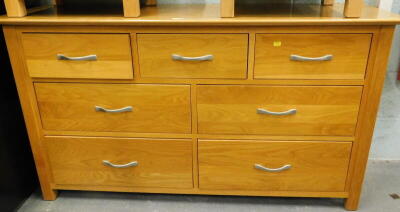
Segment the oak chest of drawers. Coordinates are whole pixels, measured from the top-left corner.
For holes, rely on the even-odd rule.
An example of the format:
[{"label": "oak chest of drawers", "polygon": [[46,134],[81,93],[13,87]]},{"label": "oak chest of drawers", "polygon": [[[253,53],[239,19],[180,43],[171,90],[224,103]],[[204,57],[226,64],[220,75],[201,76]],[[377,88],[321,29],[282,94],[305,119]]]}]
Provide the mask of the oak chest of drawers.
[{"label": "oak chest of drawers", "polygon": [[399,22],[398,16],[388,15],[380,19],[373,16],[376,9],[366,8],[372,15],[363,19],[309,19],[299,20],[300,25],[292,25],[291,19],[284,19],[278,24],[272,19],[194,19],[181,21],[165,18],[133,21],[124,18],[107,20],[88,18],[83,20],[60,16],[57,20],[42,15],[19,19],[1,18],[27,125],[45,200],[55,200],[57,190],[83,190],[161,193],[345,198],[348,210],[357,209],[369,149],[381,93],[394,25]]}]

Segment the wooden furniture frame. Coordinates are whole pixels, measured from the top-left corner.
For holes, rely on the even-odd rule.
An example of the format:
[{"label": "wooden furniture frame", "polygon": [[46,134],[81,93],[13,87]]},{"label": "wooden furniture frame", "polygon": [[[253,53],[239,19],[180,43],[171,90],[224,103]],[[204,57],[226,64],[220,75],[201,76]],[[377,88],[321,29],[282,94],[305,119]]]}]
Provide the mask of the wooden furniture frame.
[{"label": "wooden furniture frame", "polygon": [[[345,2],[344,15],[345,17],[350,18],[357,18],[361,16],[362,9],[363,5],[363,0],[346,0]],[[221,12],[221,17],[235,17],[235,0],[221,0],[221,6],[220,8]],[[335,2],[335,0],[321,0],[322,5],[327,6],[332,6]]]},{"label": "wooden furniture frame", "polygon": [[[316,12],[318,17],[294,20],[291,14],[285,15],[291,18],[267,19],[239,18],[219,19],[218,7],[206,8],[202,6],[188,14],[193,15],[182,20],[175,20],[157,13],[157,8],[145,9],[143,18],[133,21],[118,17],[73,17],[60,14],[56,17],[47,14],[22,18],[0,17],[2,24],[28,132],[44,199],[56,200],[58,190],[76,190],[223,195],[314,197],[343,198],[347,210],[357,210],[381,95],[386,73],[386,69],[395,25],[400,23],[400,16],[387,13],[371,7],[364,8],[366,15],[359,19],[346,19],[342,17],[319,17],[321,13],[334,15],[335,11]],[[347,170],[338,174],[330,168],[328,172],[344,180],[333,189],[317,190],[318,182],[312,190],[268,189],[245,189],[248,178],[239,172],[243,179],[236,183],[242,185],[241,190],[225,185],[224,189],[211,189],[202,187],[200,168],[205,155],[222,154],[216,156],[225,159],[224,151],[210,151],[204,155],[205,142],[212,146],[213,142],[222,144],[226,142],[242,142],[241,146],[227,155],[235,155],[237,149],[259,143],[292,143],[289,148],[278,148],[278,152],[284,149],[295,149],[297,142],[317,146],[325,144],[345,146],[344,150],[336,148],[341,165]],[[304,131],[312,135],[298,131],[297,135],[283,126],[278,133],[248,133],[244,131],[235,134],[228,128],[229,133],[202,131],[207,123],[200,123],[205,114],[199,115],[206,101],[210,101],[213,108],[222,99],[225,103],[247,98],[251,89],[229,96],[223,94],[238,88],[270,87],[285,87],[277,97],[286,95],[286,89],[294,86],[314,89],[315,86],[352,89],[352,105],[350,111],[354,122],[343,124],[342,119],[348,120],[343,114],[329,113],[329,117],[339,117],[339,128],[326,126],[310,127]],[[189,160],[191,179],[185,181],[184,188],[175,180],[176,187],[162,187],[163,181],[157,181],[155,186],[111,185],[101,183],[111,179],[100,177],[100,184],[65,183],[58,181],[57,171],[64,170],[63,164],[54,164],[59,158],[54,159],[64,148],[51,152],[55,147],[47,144],[71,142],[78,145],[104,141],[118,153],[125,153],[113,144],[117,139],[125,144],[128,139],[135,141],[145,140],[168,143],[184,149]],[[137,132],[135,126],[124,126],[122,131],[94,130],[90,124],[76,126],[79,122],[69,122],[60,129],[57,123],[48,123],[42,112],[64,112],[64,110],[49,110],[48,106],[63,105],[65,98],[74,97],[68,100],[69,104],[86,104],[84,99],[72,100],[85,95],[77,95],[66,88],[74,84],[79,92],[90,92],[87,85],[100,84],[95,89],[100,90],[107,86],[132,86],[150,84],[154,87],[160,86],[185,87],[184,92],[169,92],[158,100],[168,106],[166,99],[180,106],[182,101],[186,101],[182,116],[177,116],[171,121],[186,122],[185,128],[177,124],[177,132]],[[335,74],[323,77],[310,78],[317,69],[300,77],[288,77],[268,78],[269,70],[261,67],[272,57],[256,51],[272,47],[281,48],[285,41],[264,39],[271,35],[284,35],[324,36],[331,41],[315,39],[302,39],[303,44],[292,49],[322,50],[320,46],[326,44],[333,45],[330,50],[351,56],[361,73],[351,74],[352,69],[338,74],[337,69],[331,69]],[[216,61],[226,54],[226,48],[232,47],[230,54],[243,57],[232,61],[226,59],[210,65],[196,73],[182,74],[188,68],[179,68],[186,64],[175,61],[168,73],[163,72],[164,67],[170,68],[171,55],[167,54],[164,60],[157,54],[168,48],[160,46],[193,50],[207,46],[209,51],[216,50]],[[60,59],[58,49],[78,51],[78,57],[85,50],[98,50],[104,53],[97,63],[88,62],[69,64]],[[343,102],[344,97],[332,89],[331,96],[309,95],[296,95],[300,101],[317,100]],[[349,46],[356,42],[362,47],[363,54],[342,52],[345,45],[334,45],[346,39]],[[222,94],[208,90],[209,99],[200,93],[206,87],[222,87]],[[149,92],[132,92],[128,88],[128,95],[139,94],[146,97],[159,94],[160,89]],[[211,116],[230,113],[229,108],[220,111],[208,113],[211,120],[221,120]],[[271,60],[276,64],[303,64],[288,60],[285,53],[285,60]],[[74,110],[65,112],[64,121],[77,117]],[[87,176],[74,176],[72,171],[67,180],[78,182]],[[329,153],[325,148],[314,152],[315,159]],[[181,14],[187,14],[187,8],[182,7],[173,17],[185,17]],[[242,104],[258,104],[247,100],[233,105],[234,110]],[[294,180],[281,183],[301,186],[303,182]],[[237,113],[241,118],[245,112],[254,115],[256,111],[252,109]],[[160,10],[167,13],[178,10],[167,7]],[[89,159],[77,165],[81,172]],[[43,42],[44,46],[53,48],[36,48],[37,42]],[[87,155],[78,151],[78,157],[69,157],[76,160]],[[144,66],[159,61],[156,68]],[[108,64],[109,69],[117,72],[108,73],[103,64]],[[102,96],[116,97],[107,90]],[[342,154],[347,154],[348,161],[343,162]],[[53,89],[58,85],[62,87],[62,92]],[[162,124],[169,123],[172,118],[166,118]],[[345,64],[346,60],[329,62]],[[338,128],[343,129],[340,134],[334,134]],[[221,75],[215,75],[222,69],[226,71]],[[89,113],[95,111],[91,102]],[[148,114],[143,120],[153,120]],[[249,148],[256,154],[259,148]],[[144,98],[146,103],[151,102],[152,98]],[[105,147],[94,145],[93,150]],[[180,97],[176,97],[175,93],[185,93]],[[151,147],[160,152],[157,145]],[[335,163],[331,161],[330,167],[335,167]],[[104,37],[108,38],[109,42],[103,42]],[[303,11],[316,9],[307,7]],[[126,118],[129,122],[139,121]],[[295,43],[301,43],[298,36]],[[347,39],[346,35],[352,37],[357,39]],[[192,65],[190,71],[197,71]],[[228,119],[227,127],[233,121]],[[42,100],[56,101],[47,103]],[[193,65],[202,65],[196,61]],[[210,9],[213,14],[203,9]],[[55,98],[55,93],[62,93]],[[86,151],[92,147],[85,146]],[[234,42],[238,36],[240,41]],[[339,35],[346,38],[338,39]],[[113,45],[113,49],[106,46]]]}]

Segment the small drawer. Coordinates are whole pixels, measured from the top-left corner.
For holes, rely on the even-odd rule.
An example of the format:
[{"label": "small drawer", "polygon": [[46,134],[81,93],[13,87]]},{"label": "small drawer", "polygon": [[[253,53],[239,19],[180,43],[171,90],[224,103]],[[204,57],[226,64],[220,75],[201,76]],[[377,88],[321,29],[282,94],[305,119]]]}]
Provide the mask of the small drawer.
[{"label": "small drawer", "polygon": [[259,79],[364,79],[369,52],[372,35],[368,34],[257,34],[256,37],[254,78]]},{"label": "small drawer", "polygon": [[31,77],[42,78],[66,78],[111,79],[133,79],[133,71],[130,38],[129,34],[68,34],[46,33],[24,33],[22,36],[22,42],[28,71]]},{"label": "small drawer", "polygon": [[354,136],[362,90],[362,86],[259,86],[237,85],[200,85],[197,89],[198,132],[204,134],[238,134],[293,135],[320,135],[343,136]]},{"label": "small drawer", "polygon": [[60,137],[48,137],[44,139],[55,184],[66,185],[87,185],[110,186],[120,186],[182,188],[192,188],[192,141],[189,139],[167,139],[163,140],[159,139],[126,139],[104,138],[82,138]]},{"label": "small drawer", "polygon": [[137,37],[141,76],[147,78],[215,78],[238,79],[245,79],[247,75],[248,34],[138,34]]},{"label": "small drawer", "polygon": [[143,84],[90,84],[68,83],[36,83],[35,87],[39,109],[44,130],[71,131],[90,131],[113,132],[159,133],[191,133],[190,85],[165,85]]},{"label": "small drawer", "polygon": [[239,140],[229,141],[200,140],[198,149],[199,165],[199,184],[201,189],[242,190],[287,191],[328,191],[335,192],[344,191],[352,145],[351,142],[295,142],[243,141]]}]

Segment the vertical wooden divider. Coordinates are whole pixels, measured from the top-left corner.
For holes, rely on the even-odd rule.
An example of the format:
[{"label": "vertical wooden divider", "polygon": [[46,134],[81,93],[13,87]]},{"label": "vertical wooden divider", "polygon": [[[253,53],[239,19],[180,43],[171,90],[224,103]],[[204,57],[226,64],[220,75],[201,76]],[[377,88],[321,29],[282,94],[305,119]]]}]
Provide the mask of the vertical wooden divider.
[{"label": "vertical wooden divider", "polygon": [[235,15],[235,0],[220,0],[220,16],[223,17],[234,17]]},{"label": "vertical wooden divider", "polygon": [[27,15],[27,12],[25,2],[24,0],[4,0],[5,5],[8,17],[23,17]]},{"label": "vertical wooden divider", "polygon": [[344,16],[347,18],[357,18],[361,16],[363,4],[364,4],[364,0],[346,0],[345,3],[344,12]]},{"label": "vertical wooden divider", "polygon": [[123,0],[124,16],[125,17],[139,17],[140,15],[140,0]]}]

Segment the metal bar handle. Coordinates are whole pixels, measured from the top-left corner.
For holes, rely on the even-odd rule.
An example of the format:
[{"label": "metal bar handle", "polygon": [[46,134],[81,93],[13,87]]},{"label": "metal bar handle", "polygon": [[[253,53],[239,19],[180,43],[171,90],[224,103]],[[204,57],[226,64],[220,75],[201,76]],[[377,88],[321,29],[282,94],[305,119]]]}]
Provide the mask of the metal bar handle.
[{"label": "metal bar handle", "polygon": [[79,57],[71,57],[61,54],[57,54],[57,59],[60,60],[77,61],[96,61],[97,59],[97,55],[90,55]]},{"label": "metal bar handle", "polygon": [[333,55],[327,55],[320,57],[306,57],[298,55],[291,55],[290,58],[290,60],[295,61],[331,61],[333,59]]},{"label": "metal bar handle", "polygon": [[95,110],[98,112],[115,113],[131,112],[133,111],[133,107],[132,106],[128,106],[123,108],[117,109],[107,109],[99,106],[95,106]]},{"label": "metal bar handle", "polygon": [[172,54],[172,58],[173,60],[182,61],[210,61],[214,59],[214,56],[212,55],[207,55],[196,57],[187,57],[176,54]]},{"label": "metal bar handle", "polygon": [[289,164],[287,165],[285,165],[279,168],[268,168],[263,166],[259,164],[254,164],[254,168],[262,171],[271,172],[281,172],[289,169],[293,166]]},{"label": "metal bar handle", "polygon": [[107,160],[103,160],[103,164],[107,166],[109,166],[115,168],[123,168],[134,167],[138,166],[138,163],[139,162],[135,161],[125,164],[120,165],[114,164]]},{"label": "metal bar handle", "polygon": [[287,111],[281,112],[273,112],[265,109],[259,108],[258,107],[257,112],[258,114],[275,115],[279,116],[284,115],[292,115],[297,113],[297,109],[291,109]]}]

